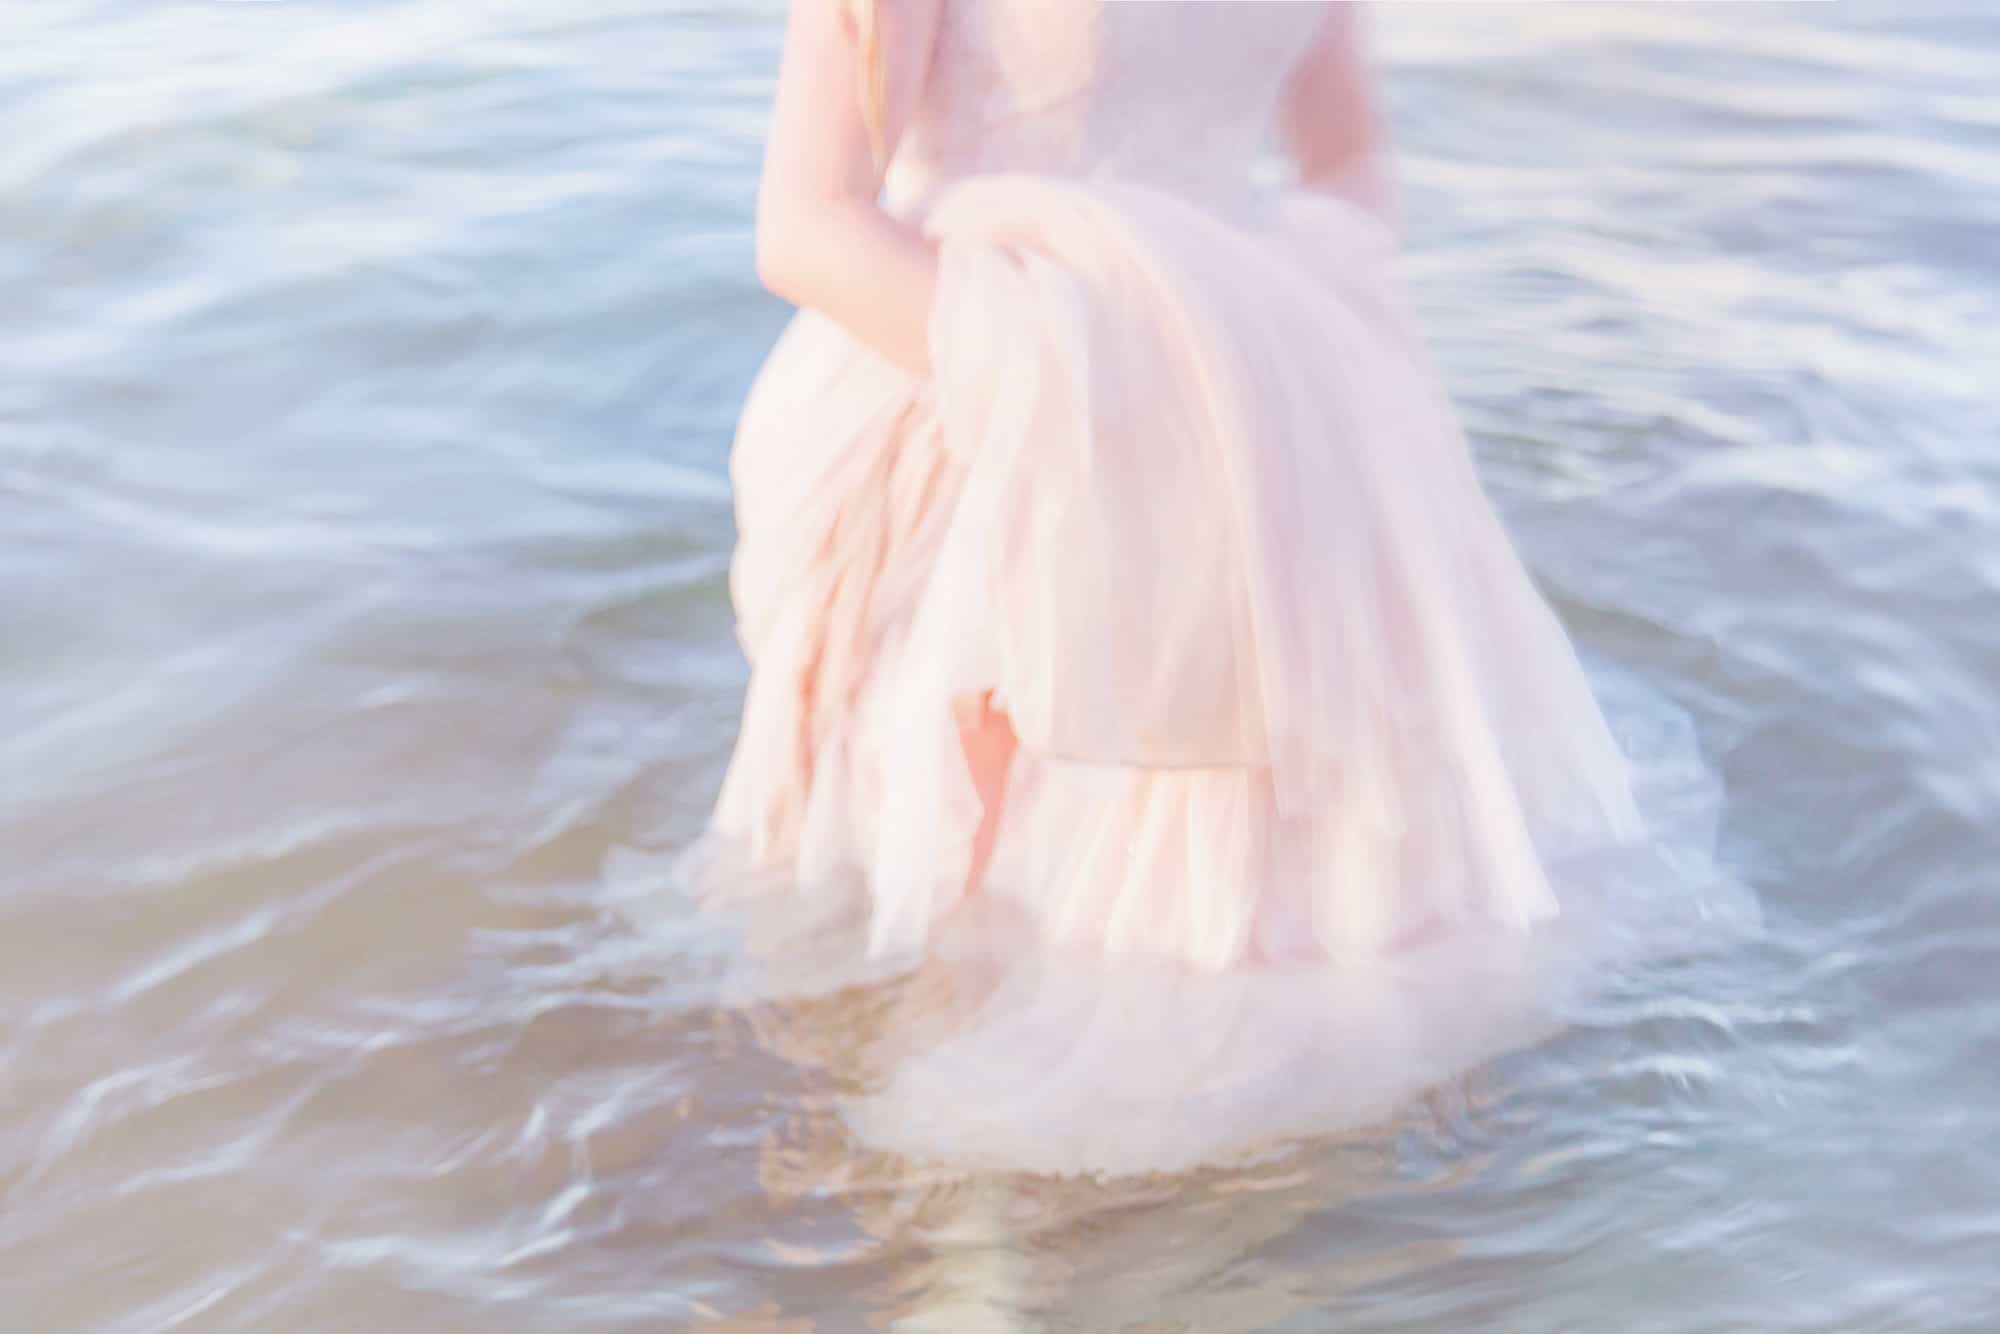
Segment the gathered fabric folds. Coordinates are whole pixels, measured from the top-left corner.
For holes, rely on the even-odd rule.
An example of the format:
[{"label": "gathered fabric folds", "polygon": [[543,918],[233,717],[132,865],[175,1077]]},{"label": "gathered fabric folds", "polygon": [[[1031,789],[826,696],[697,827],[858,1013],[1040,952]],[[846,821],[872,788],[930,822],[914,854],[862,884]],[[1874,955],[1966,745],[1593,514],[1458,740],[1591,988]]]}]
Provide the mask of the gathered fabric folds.
[{"label": "gathered fabric folds", "polygon": [[1523,929],[1560,912],[1551,868],[1640,834],[1625,765],[1569,642],[1502,531],[1392,280],[1393,238],[1361,208],[1326,196],[1272,193],[1221,208],[1136,182],[993,173],[956,183],[923,214],[943,256],[928,381],[901,372],[810,312],[791,326],[754,388],[733,455],[741,543],[731,579],[753,680],[714,830],[760,864],[786,864],[803,887],[847,877],[866,886],[875,955],[917,954],[962,892],[981,809],[961,751],[954,709],[989,692],[1020,738],[984,891],[1008,900],[1052,944],[1207,968],[1376,957],[1471,922]]}]

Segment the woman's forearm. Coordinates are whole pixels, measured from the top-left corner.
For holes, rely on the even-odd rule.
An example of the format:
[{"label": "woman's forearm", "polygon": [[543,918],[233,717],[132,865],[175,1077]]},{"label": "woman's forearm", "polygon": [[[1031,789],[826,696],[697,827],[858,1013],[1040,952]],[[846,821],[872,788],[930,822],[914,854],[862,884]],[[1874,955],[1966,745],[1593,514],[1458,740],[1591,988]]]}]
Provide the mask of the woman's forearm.
[{"label": "woman's forearm", "polygon": [[889,215],[878,204],[886,162],[919,96],[937,26],[939,0],[897,0],[860,7],[871,19],[864,34],[840,0],[793,0],[759,197],[756,263],[766,287],[796,304],[817,310],[893,361],[920,375],[928,373],[927,333],[938,267],[934,247],[916,228]]},{"label": "woman's forearm", "polygon": [[938,271],[936,248],[917,228],[890,215],[870,200],[844,199],[803,206],[776,200],[760,210],[757,231],[757,261],[760,278],[771,291],[795,304],[820,311],[885,356],[919,376],[929,373],[927,336]]},{"label": "woman's forearm", "polygon": [[1365,49],[1365,36],[1357,4],[1330,5],[1318,41],[1292,74],[1281,103],[1281,122],[1302,187],[1346,198],[1395,226],[1399,207],[1388,159],[1387,137],[1376,94],[1374,74]]}]

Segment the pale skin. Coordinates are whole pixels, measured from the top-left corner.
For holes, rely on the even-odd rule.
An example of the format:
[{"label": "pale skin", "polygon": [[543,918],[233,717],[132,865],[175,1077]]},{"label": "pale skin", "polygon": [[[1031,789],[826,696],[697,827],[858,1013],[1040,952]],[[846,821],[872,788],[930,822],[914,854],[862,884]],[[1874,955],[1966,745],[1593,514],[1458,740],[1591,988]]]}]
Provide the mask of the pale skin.
[{"label": "pale skin", "polygon": [[884,152],[879,159],[865,110],[862,59],[839,0],[792,0],[758,200],[756,246],[759,277],[772,292],[798,305],[818,309],[887,357],[920,375],[928,371],[926,332],[938,272],[935,248],[914,226],[893,217],[878,206],[886,158],[914,106],[932,50],[939,0],[878,0],[885,78],[879,121]]},{"label": "pale skin", "polygon": [[[880,207],[886,162],[922,95],[944,0],[875,0],[882,73],[874,115],[857,34],[841,0],[792,0],[758,199],[755,255],[760,279],[775,295],[823,314],[887,358],[921,377],[929,373],[928,331],[938,272],[937,248],[917,227]],[[1345,196],[1386,217],[1394,211],[1375,91],[1353,4],[1332,4],[1320,39],[1287,81],[1280,107],[1281,134],[1303,188]],[[957,723],[968,768],[985,813],[972,852],[967,889],[977,887],[992,848],[1016,739],[1006,716],[986,694],[959,702]]]}]

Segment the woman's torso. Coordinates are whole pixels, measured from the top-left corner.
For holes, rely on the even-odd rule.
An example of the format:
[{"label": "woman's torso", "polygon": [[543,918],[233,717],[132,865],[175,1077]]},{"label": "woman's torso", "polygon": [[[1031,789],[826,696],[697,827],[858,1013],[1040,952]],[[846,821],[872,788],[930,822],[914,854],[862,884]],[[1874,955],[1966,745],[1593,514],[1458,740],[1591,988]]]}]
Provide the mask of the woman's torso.
[{"label": "woman's torso", "polygon": [[945,0],[923,91],[889,170],[888,193],[892,203],[913,207],[950,182],[970,175],[1001,171],[1139,179],[1209,196],[1244,191],[1267,139],[1287,75],[1307,50],[1325,17],[1325,0],[1250,3],[1245,0]]}]

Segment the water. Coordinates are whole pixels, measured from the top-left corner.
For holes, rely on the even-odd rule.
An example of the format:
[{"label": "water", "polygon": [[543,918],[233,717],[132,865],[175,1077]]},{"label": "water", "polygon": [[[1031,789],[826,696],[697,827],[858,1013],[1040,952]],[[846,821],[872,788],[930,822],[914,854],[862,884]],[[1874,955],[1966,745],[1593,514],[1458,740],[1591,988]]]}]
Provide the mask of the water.
[{"label": "water", "polygon": [[880,1020],[867,996],[727,1010],[702,996],[699,932],[649,939],[612,908],[600,869],[609,850],[694,829],[729,745],[742,669],[728,638],[726,445],[742,390],[785,312],[753,288],[748,231],[777,0],[199,6],[41,0],[0,14],[0,643],[0,1307],[19,1331],[859,1329],[1977,1331],[2000,1325],[2000,901],[1992,870],[2000,808],[2000,160],[2000,21],[1983,4],[1409,7],[1382,16],[1412,224],[1410,276],[1498,499],[1583,646],[1683,705],[1728,792],[1720,854],[1763,901],[1764,940],[1665,970],[1609,999],[1598,1018],[1374,1128],[1246,1167],[1119,1183],[935,1175],[847,1144],[804,1052]]}]

